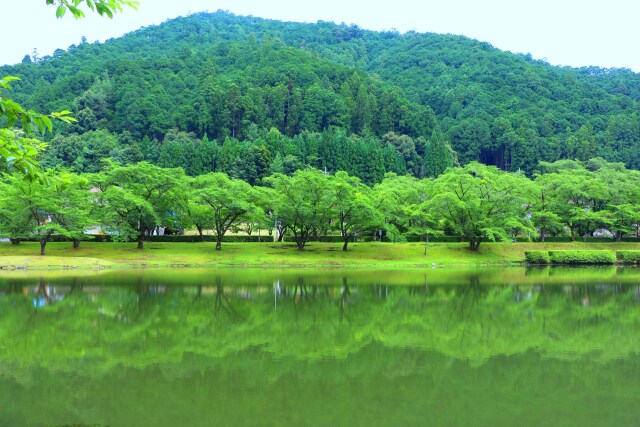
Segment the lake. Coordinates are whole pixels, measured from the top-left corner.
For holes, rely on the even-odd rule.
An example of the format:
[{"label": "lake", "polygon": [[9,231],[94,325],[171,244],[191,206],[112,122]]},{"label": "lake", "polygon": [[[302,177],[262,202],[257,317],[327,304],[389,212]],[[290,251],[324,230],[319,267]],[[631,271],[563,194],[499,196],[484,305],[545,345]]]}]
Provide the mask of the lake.
[{"label": "lake", "polygon": [[508,268],[375,271],[255,270],[170,270],[83,272],[0,272],[0,426],[352,426],[637,426],[640,421],[640,270],[632,268]]}]

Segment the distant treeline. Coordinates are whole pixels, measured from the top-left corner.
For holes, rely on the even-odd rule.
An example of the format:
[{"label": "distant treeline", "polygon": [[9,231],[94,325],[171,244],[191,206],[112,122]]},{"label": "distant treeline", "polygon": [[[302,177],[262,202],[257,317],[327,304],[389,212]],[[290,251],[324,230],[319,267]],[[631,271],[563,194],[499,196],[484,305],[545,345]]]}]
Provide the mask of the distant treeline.
[{"label": "distant treeline", "polygon": [[111,157],[120,164],[132,164],[145,161],[167,168],[182,167],[190,177],[213,172],[222,172],[233,178],[238,178],[253,184],[274,173],[284,173],[290,175],[297,170],[312,167],[330,172],[345,171],[370,185],[381,182],[386,172],[392,172],[400,175],[409,174],[418,178],[437,176],[450,166],[457,164],[455,154],[440,132],[434,131],[428,139],[411,137],[390,132],[382,137],[349,135],[342,129],[333,129],[320,133],[304,132],[293,137],[282,135],[275,127],[267,132],[253,128],[250,136],[241,141],[235,138],[227,137],[221,140],[198,139],[194,134],[171,130],[165,136],[163,144],[145,137],[140,141],[134,139],[127,133],[116,136],[105,130],[90,131],[80,135],[56,136],[41,158],[42,165],[50,168],[63,167],[78,173],[97,172],[103,167],[100,160]]}]

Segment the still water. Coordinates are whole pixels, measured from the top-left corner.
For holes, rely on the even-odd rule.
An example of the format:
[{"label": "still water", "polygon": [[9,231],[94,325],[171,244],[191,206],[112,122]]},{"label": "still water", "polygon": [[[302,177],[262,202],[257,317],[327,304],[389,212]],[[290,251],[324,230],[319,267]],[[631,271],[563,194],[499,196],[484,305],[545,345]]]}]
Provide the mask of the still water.
[{"label": "still water", "polygon": [[4,272],[0,277],[0,426],[378,426],[640,426],[640,270],[613,268],[591,269],[503,269],[330,272],[310,271],[196,270],[65,273]]}]

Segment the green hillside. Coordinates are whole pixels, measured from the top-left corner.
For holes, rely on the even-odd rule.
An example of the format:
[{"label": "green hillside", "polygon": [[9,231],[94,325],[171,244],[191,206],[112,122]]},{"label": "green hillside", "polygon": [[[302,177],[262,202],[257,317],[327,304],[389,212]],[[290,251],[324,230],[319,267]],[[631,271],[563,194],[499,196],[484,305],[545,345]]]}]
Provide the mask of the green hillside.
[{"label": "green hillside", "polygon": [[137,31],[102,44],[80,44],[46,58],[25,58],[22,64],[0,68],[0,75],[17,75],[23,79],[11,93],[15,100],[40,111],[73,109],[79,124],[58,127],[41,162],[48,166],[68,166],[81,173],[99,169],[99,158],[112,157],[123,164],[146,160],[167,167],[182,166],[192,175],[218,170],[253,183],[273,172],[290,172],[305,165],[333,171],[344,170],[371,183],[379,182],[385,172],[409,173],[419,178],[438,174],[444,165],[456,162],[447,143],[454,148],[461,163],[477,160],[509,170],[535,171],[540,160],[551,162],[566,158],[584,160],[597,156],[640,169],[639,75],[626,70],[560,68],[460,36],[368,31],[352,26],[321,22],[314,24],[287,23],[219,12],[196,14]]}]

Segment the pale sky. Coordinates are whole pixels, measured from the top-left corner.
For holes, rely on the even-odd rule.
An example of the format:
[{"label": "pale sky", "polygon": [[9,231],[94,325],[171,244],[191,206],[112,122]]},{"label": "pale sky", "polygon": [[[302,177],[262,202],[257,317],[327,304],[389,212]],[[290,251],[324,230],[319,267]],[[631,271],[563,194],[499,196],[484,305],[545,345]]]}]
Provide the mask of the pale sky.
[{"label": "pale sky", "polygon": [[[349,0],[142,0],[138,11],[128,10],[112,19],[93,16],[76,21],[69,15],[58,21],[55,17],[55,7],[45,6],[45,0],[0,0],[2,11],[0,20],[3,36],[0,52],[0,65],[18,63],[36,47],[40,56],[49,55],[57,48],[65,49],[72,44],[78,44],[84,35],[89,42],[117,37],[143,26],[156,25],[172,18],[202,11],[227,10],[236,14],[282,20],[314,23],[319,20],[358,25],[366,29],[429,32],[459,34],[490,43],[499,49],[531,54],[537,59],[545,59],[553,65],[616,67],[625,67],[640,73],[640,59],[636,45],[640,38],[640,26],[636,22],[640,13],[640,3],[636,0]],[[2,3],[11,3],[10,8]]]}]

